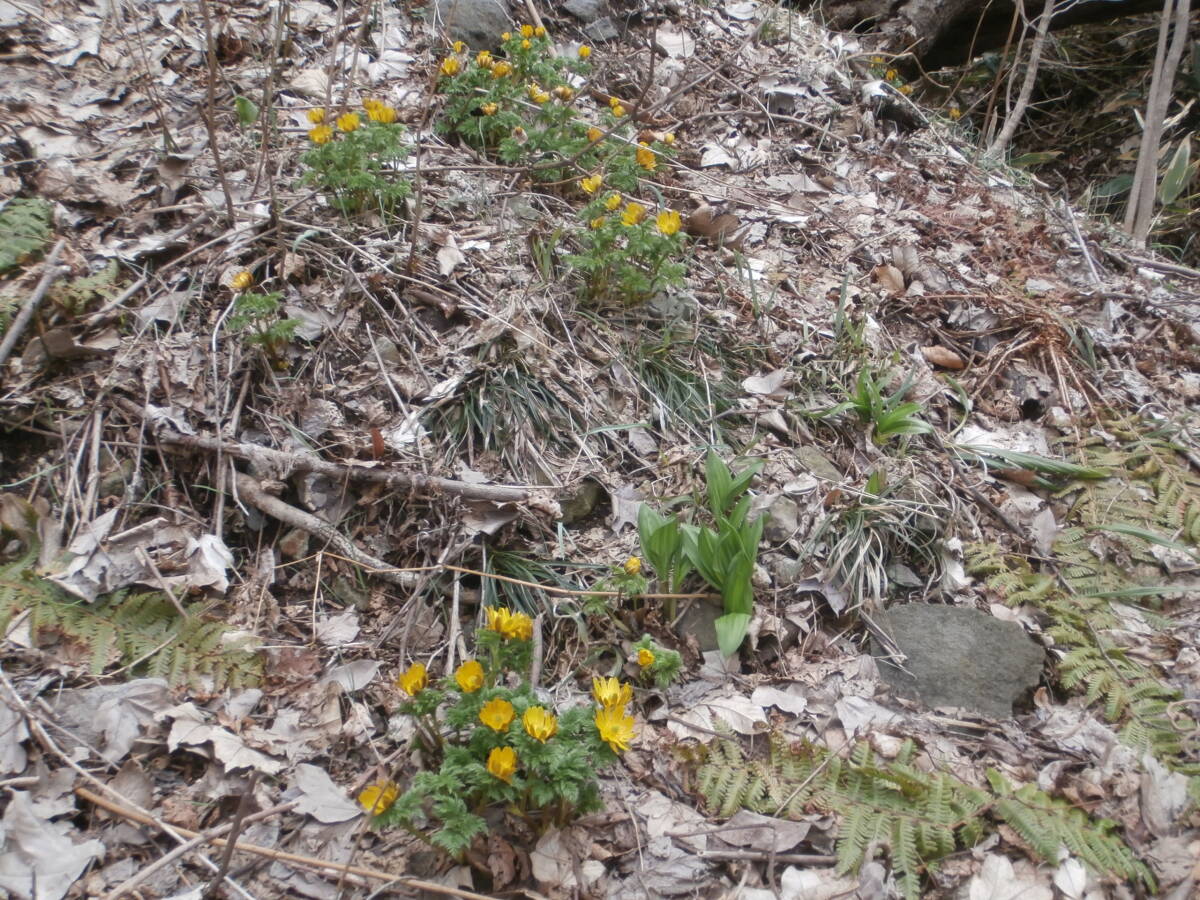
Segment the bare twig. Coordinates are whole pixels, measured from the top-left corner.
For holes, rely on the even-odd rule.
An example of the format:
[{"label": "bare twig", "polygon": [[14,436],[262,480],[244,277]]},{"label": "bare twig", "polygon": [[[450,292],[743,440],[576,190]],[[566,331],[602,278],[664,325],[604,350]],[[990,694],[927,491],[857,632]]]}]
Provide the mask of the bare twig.
[{"label": "bare twig", "polygon": [[245,824],[260,773],[255,769],[251,774],[241,796],[232,822],[229,837],[219,863],[219,869],[210,882],[204,894],[205,900],[216,897],[226,874],[229,870],[237,843],[237,839]]},{"label": "bare twig", "polygon": [[220,153],[215,120],[215,89],[218,73],[215,45],[211,23],[210,12],[207,0],[198,0],[204,25],[206,45],[207,74],[206,99],[202,114],[204,119],[217,175],[225,198],[227,219],[231,225],[236,225],[236,213],[223,161]]},{"label": "bare twig", "polygon": [[4,365],[44,299],[50,287],[58,276],[57,260],[65,244],[65,240],[60,238],[45,259],[42,277],[27,301],[9,327],[0,346],[0,366]]},{"label": "bare twig", "polygon": [[998,158],[1004,154],[1027,109],[1035,85],[1039,65],[1054,11],[1055,0],[1045,0],[1045,4],[1041,15],[1038,20],[1037,31],[1031,46],[1030,55],[1018,99],[1006,117],[1000,132],[987,150],[987,155]]}]

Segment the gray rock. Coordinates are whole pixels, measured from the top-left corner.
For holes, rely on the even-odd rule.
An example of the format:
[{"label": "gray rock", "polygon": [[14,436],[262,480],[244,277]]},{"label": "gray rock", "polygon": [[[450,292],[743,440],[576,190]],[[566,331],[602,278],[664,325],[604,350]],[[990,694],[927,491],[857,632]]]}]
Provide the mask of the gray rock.
[{"label": "gray rock", "polygon": [[445,29],[451,40],[465,42],[472,51],[496,48],[500,43],[500,34],[513,29],[513,23],[507,0],[435,0],[436,15],[435,24]]},{"label": "gray rock", "polygon": [[779,544],[795,536],[799,529],[799,506],[795,501],[783,494],[774,499],[764,513],[766,517],[763,534],[768,541],[774,544]]},{"label": "gray rock", "polygon": [[586,35],[593,41],[598,42],[613,40],[619,37],[619,32],[610,16],[604,16],[585,26],[584,30]]},{"label": "gray rock", "polygon": [[808,445],[802,445],[796,448],[797,461],[815,476],[838,484],[843,478],[843,474],[820,450]]},{"label": "gray rock", "polygon": [[872,653],[879,658],[879,673],[897,694],[915,699],[931,707],[956,707],[971,710],[988,717],[1000,719],[1012,716],[1012,704],[1039,681],[1045,653],[1018,625],[970,608],[911,603],[877,614],[874,622],[893,639],[906,658],[901,669],[887,659],[887,651],[873,638]]},{"label": "gray rock", "polygon": [[563,5],[563,9],[586,24],[593,22],[608,13],[607,3],[602,0],[568,0]]},{"label": "gray rock", "polygon": [[677,630],[680,635],[694,634],[701,651],[717,650],[719,646],[715,629],[715,621],[724,614],[722,601],[718,598],[710,600],[698,597],[682,615]]}]

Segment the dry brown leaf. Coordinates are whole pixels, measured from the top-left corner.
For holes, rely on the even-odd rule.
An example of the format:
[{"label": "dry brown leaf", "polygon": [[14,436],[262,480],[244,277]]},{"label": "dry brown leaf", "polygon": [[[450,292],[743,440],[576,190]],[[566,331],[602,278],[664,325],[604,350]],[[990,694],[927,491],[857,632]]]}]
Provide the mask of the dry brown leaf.
[{"label": "dry brown leaf", "polygon": [[708,238],[714,243],[732,246],[737,243],[734,233],[741,227],[741,221],[737,216],[730,213],[716,213],[711,206],[704,204],[688,216],[685,223],[685,229],[691,236]]},{"label": "dry brown leaf", "polygon": [[904,277],[900,270],[889,264],[882,264],[877,266],[872,270],[872,274],[876,281],[893,294],[902,294],[905,288]]},{"label": "dry brown leaf", "polygon": [[933,365],[952,370],[961,370],[965,368],[965,361],[955,352],[947,348],[937,345],[921,347],[921,352],[925,359]]}]

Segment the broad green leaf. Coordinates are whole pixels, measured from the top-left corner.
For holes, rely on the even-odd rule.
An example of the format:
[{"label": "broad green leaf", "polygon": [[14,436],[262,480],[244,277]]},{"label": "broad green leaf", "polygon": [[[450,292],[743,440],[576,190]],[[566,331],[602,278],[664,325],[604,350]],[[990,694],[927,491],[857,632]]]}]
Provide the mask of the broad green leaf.
[{"label": "broad green leaf", "polygon": [[1185,189],[1191,180],[1193,173],[1190,161],[1190,146],[1192,135],[1190,133],[1181,140],[1163,176],[1159,187],[1158,196],[1159,202],[1164,205],[1170,204],[1176,200]]},{"label": "broad green leaf", "polygon": [[734,613],[724,615],[715,620],[714,624],[720,650],[724,656],[728,657],[736,653],[746,635],[751,618],[748,614]]},{"label": "broad green leaf", "polygon": [[257,105],[246,97],[238,95],[234,100],[236,113],[240,126],[245,128],[253,124],[257,121],[259,114],[259,110]]},{"label": "broad green leaf", "polygon": [[710,510],[715,518],[721,518],[724,514],[731,495],[732,478],[728,468],[715,451],[710,450],[706,459],[706,481]]}]

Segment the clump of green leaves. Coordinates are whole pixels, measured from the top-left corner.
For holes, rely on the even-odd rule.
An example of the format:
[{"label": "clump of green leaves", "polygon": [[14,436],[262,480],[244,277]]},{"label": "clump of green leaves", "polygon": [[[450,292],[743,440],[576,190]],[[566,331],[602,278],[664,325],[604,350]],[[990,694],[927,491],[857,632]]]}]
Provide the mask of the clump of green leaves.
[{"label": "clump of green leaves", "polygon": [[[684,251],[686,236],[681,229],[681,217],[677,211],[665,209],[652,216],[641,203],[630,201],[623,204],[620,194],[613,192],[588,204],[580,213],[589,226],[577,236],[580,249],[567,260],[584,275],[583,294],[589,300],[613,298],[628,306],[650,299],[660,291],[677,289],[682,285],[686,267],[679,259]],[[585,177],[583,185],[593,184]]]},{"label": "clump of green leaves", "polygon": [[372,210],[386,217],[394,216],[401,202],[411,194],[410,182],[399,175],[400,165],[410,151],[404,141],[405,127],[396,122],[394,109],[377,101],[364,101],[367,121],[357,112],[348,112],[338,117],[334,125],[324,124],[324,110],[313,110],[310,119],[319,123],[308,134],[314,146],[301,157],[307,169],[303,177],[303,183],[315,186],[324,193],[331,206],[347,216]]},{"label": "clump of green leaves", "polygon": [[[431,827],[430,843],[459,857],[488,828],[482,814],[489,808],[505,808],[536,826],[567,823],[575,816],[601,807],[596,771],[616,761],[634,738],[632,718],[625,711],[633,690],[614,679],[597,679],[592,690],[597,706],[577,705],[556,714],[540,702],[528,680],[533,625],[527,614],[488,607],[489,628],[477,631],[478,659],[467,660],[438,686],[430,687],[424,664],[414,664],[396,683],[411,698],[400,711],[413,717],[430,769],[417,773],[403,794],[392,781],[371,786],[358,797],[378,826],[399,825],[424,837],[424,830]],[[516,687],[508,675],[521,676]]]},{"label": "clump of green leaves", "polygon": [[[736,475],[715,452],[710,451],[706,460],[706,499],[712,525],[685,523],[676,518],[664,516],[644,503],[639,510],[638,529],[643,554],[653,567],[661,583],[670,585],[670,592],[675,593],[689,573],[696,572],[723,597],[724,613],[715,623],[719,647],[727,657],[736,652],[745,636],[752,617],[754,598],[752,580],[764,523],[762,516],[747,522],[751,497],[744,495],[763,462],[756,460]],[[672,603],[668,608],[668,618],[675,618]]]},{"label": "clump of green leaves", "polygon": [[287,344],[294,338],[296,330],[302,323],[300,319],[279,319],[281,293],[275,292],[267,294],[248,292],[238,296],[226,326],[230,332],[242,335],[247,343],[262,348],[273,364],[278,363]]},{"label": "clump of green leaves", "polygon": [[918,414],[923,410],[919,403],[904,400],[914,384],[914,375],[910,373],[893,392],[885,393],[889,378],[885,375],[879,378],[869,366],[863,365],[853,388],[844,389],[848,399],[820,413],[824,417],[838,415],[847,411],[853,411],[862,423],[870,428],[875,444],[882,444],[892,438],[904,435],[926,434],[933,432],[933,427]]}]

